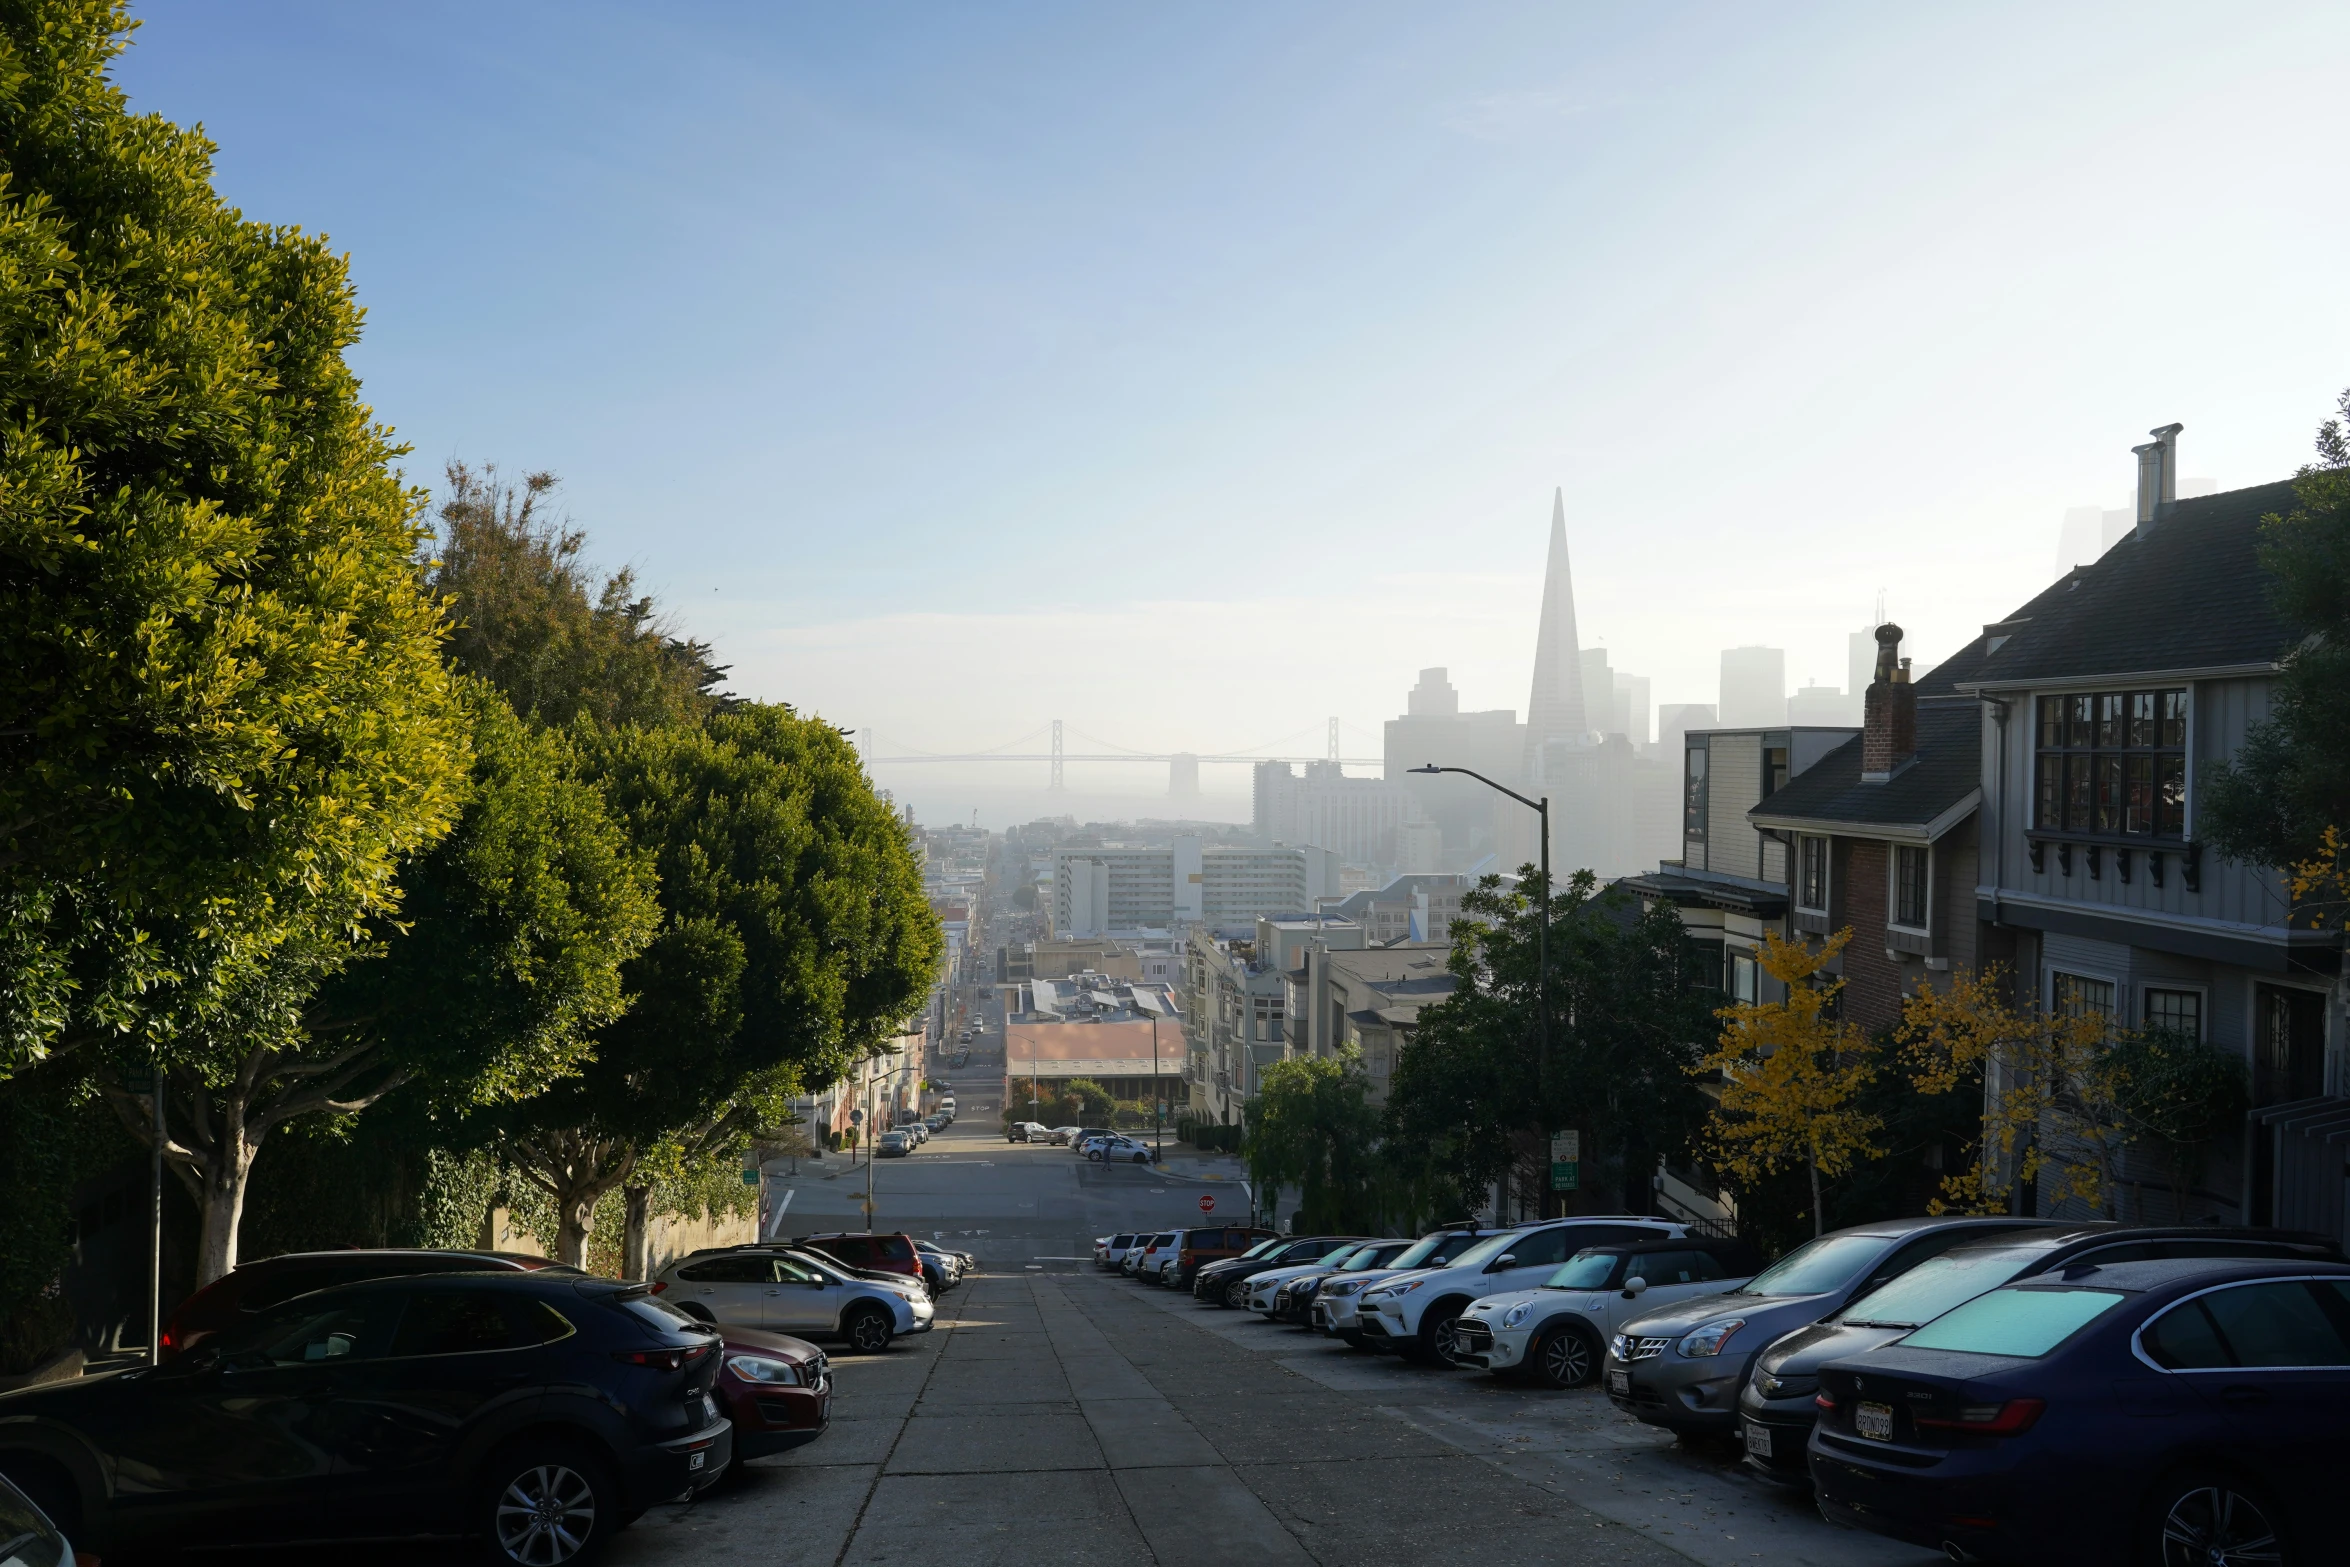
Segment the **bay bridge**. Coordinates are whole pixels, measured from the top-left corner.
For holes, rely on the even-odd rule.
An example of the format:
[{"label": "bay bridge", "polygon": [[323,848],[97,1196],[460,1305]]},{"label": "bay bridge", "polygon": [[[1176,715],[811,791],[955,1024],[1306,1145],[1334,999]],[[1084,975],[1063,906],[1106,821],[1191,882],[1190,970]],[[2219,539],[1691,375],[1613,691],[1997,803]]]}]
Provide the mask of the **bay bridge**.
[{"label": "bay bridge", "polygon": [[[1327,719],[1324,750],[1317,756],[1279,749],[1321,728],[1305,728],[1256,747],[1228,752],[1158,752],[1123,746],[1070,730],[1059,718],[995,747],[981,751],[949,753],[899,749],[884,755],[876,748],[888,742],[873,729],[857,731],[862,758],[868,767],[944,764],[1049,763],[1049,787],[1056,792],[1065,789],[1064,765],[1069,762],[1104,763],[1164,763],[1170,766],[1170,790],[1178,794],[1196,792],[1199,766],[1217,764],[1253,765],[1269,761],[1291,762],[1334,761],[1346,766],[1375,767],[1384,765],[1384,757],[1349,757],[1342,754],[1340,718]],[[1092,750],[1067,750],[1069,737]],[[1049,736],[1046,750],[1029,749]]]}]

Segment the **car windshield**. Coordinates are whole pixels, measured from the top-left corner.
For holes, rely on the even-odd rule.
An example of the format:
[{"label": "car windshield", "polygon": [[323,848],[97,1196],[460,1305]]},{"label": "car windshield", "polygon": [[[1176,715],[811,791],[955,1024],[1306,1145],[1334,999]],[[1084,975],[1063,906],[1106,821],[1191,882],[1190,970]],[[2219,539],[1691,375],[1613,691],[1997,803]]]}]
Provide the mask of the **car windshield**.
[{"label": "car windshield", "polygon": [[1478,1266],[1508,1251],[1517,1241],[1521,1232],[1506,1232],[1477,1242],[1450,1258],[1448,1265],[1458,1267]]},{"label": "car windshield", "polygon": [[1606,1287],[1620,1254],[1613,1252],[1584,1252],[1568,1260],[1545,1283],[1544,1288],[1564,1290],[1592,1290]]},{"label": "car windshield", "polygon": [[1337,1265],[1342,1264],[1358,1251],[1364,1249],[1361,1242],[1348,1242],[1331,1249],[1317,1258],[1312,1259],[1315,1265]]},{"label": "car windshield", "polygon": [[1928,1260],[1852,1303],[1838,1320],[1849,1325],[1909,1329],[1927,1324],[1954,1308],[2012,1279],[2045,1248],[2001,1248],[1956,1251]]},{"label": "car windshield", "polygon": [[1362,1271],[1389,1265],[1402,1248],[1396,1242],[1363,1247],[1342,1265],[1342,1271]]},{"label": "car windshield", "polygon": [[2083,1326],[2120,1303],[2126,1295],[2108,1290],[2031,1288],[1995,1290],[1963,1304],[1900,1341],[1906,1346],[1975,1354],[2025,1358],[2042,1358]]},{"label": "car windshield", "polygon": [[1868,1235],[1827,1236],[1805,1244],[1731,1293],[1735,1295],[1785,1297],[1823,1294],[1841,1288],[1882,1257],[1890,1244],[1886,1237]]},{"label": "car windshield", "polygon": [[1389,1266],[1402,1270],[1443,1264],[1459,1251],[1475,1242],[1475,1236],[1457,1232],[1432,1235],[1422,1238],[1393,1260]]}]

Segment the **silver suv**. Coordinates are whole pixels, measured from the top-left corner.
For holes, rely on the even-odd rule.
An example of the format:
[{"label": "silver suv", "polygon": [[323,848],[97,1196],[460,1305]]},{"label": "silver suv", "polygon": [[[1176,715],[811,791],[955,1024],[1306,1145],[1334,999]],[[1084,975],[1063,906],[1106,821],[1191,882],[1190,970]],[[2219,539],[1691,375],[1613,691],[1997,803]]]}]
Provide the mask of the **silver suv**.
[{"label": "silver suv", "polygon": [[650,1285],[652,1292],[686,1314],[714,1324],[766,1330],[806,1338],[840,1336],[861,1353],[885,1350],[897,1336],[930,1331],[934,1308],[922,1281],[909,1277],[884,1278],[855,1271],[809,1251],[778,1249],[734,1249],[694,1254],[663,1267]]}]

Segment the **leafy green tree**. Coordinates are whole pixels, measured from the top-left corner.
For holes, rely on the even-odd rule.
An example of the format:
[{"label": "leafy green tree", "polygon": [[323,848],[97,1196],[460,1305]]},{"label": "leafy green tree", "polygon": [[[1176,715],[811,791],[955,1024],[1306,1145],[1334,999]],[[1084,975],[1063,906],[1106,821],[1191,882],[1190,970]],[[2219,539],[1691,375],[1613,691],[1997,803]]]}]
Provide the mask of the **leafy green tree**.
[{"label": "leafy green tree", "polygon": [[[446,1133],[457,1137],[463,1109],[525,1097],[580,1066],[594,1030],[625,1010],[619,967],[650,940],[657,913],[649,861],[631,847],[564,738],[525,725],[488,686],[472,681],[464,692],[475,767],[457,827],[402,874],[409,891],[399,918],[378,916],[357,944],[347,938],[291,940],[182,1036],[166,1078],[166,1162],[186,1184],[202,1215],[197,1281],[204,1282],[236,1265],[242,1212],[254,1162],[271,1132],[301,1118],[354,1116],[408,1083],[440,1109]],[[136,1136],[152,1141],[148,1098],[111,1081],[102,1089]]]},{"label": "leafy green tree", "polygon": [[[747,703],[698,727],[582,731],[580,743],[613,811],[656,861],[661,917],[655,936],[622,970],[634,1005],[596,1033],[593,1060],[537,1095],[497,1111],[505,1157],[556,1206],[558,1255],[573,1261],[584,1255],[598,1200],[630,1182],[653,1149],[666,1144],[688,1166],[778,1118],[801,1082],[830,1082],[882,1047],[920,1007],[943,953],[943,934],[922,893],[919,859],[903,825],[876,795],[839,731],[776,706]],[[642,1269],[641,1238],[630,1239],[628,1266]]]},{"label": "leafy green tree", "polygon": [[1284,1187],[1296,1187],[1301,1195],[1293,1226],[1300,1231],[1368,1231],[1382,1222],[1381,1173],[1378,1162],[1379,1116],[1368,1100],[1369,1083],[1358,1056],[1350,1051],[1338,1057],[1291,1057],[1264,1068],[1257,1095],[1248,1102],[1245,1155],[1259,1206],[1271,1214]]},{"label": "leafy green tree", "polygon": [[317,948],[396,903],[396,866],[445,831],[463,789],[465,749],[438,651],[442,617],[412,571],[418,502],[391,468],[400,450],[373,420],[344,357],[361,327],[345,264],[318,235],[242,221],[210,188],[211,143],[158,117],[132,115],[106,73],[131,24],[112,0],[53,0],[0,7],[0,923],[0,943],[24,980],[3,1011],[10,1068],[52,1049],[122,1039],[171,1055],[174,1031],[240,997],[278,989],[285,946]]},{"label": "leafy green tree", "polygon": [[2339,416],[2319,426],[2316,462],[2301,468],[2295,481],[2296,506],[2290,513],[2264,519],[2262,561],[2272,575],[2272,596],[2283,620],[2300,637],[2270,688],[2270,717],[2253,726],[2235,759],[2210,765],[2198,783],[2198,835],[2232,860],[2293,871],[2305,915],[2339,925],[2350,908],[2350,389],[2338,401]]},{"label": "leafy green tree", "polygon": [[532,472],[518,486],[502,480],[494,466],[477,470],[451,462],[428,581],[455,623],[448,654],[457,666],[491,681],[526,719],[561,728],[584,718],[605,726],[695,723],[730,700],[716,692],[728,669],[713,662],[709,645],[678,637],[625,568],[598,581],[584,562],[585,533],[543,513],[560,482],[551,473]]},{"label": "leafy green tree", "polygon": [[2142,1146],[2151,1146],[2163,1164],[2172,1198],[2174,1222],[2188,1222],[2188,1196],[2201,1179],[2212,1145],[2241,1124],[2250,1099],[2245,1064],[2237,1053],[2175,1031],[2154,1029],[2127,1036],[2108,1048],[2106,1063],[2120,1115]]},{"label": "leafy green tree", "polygon": [[1626,1200],[1643,1206],[1654,1156],[1687,1146],[1704,1117],[1705,1101],[1688,1076],[1712,1033],[1706,1000],[1686,982],[1680,922],[1668,906],[1643,911],[1627,893],[1600,890],[1591,872],[1580,872],[1551,902],[1548,1071],[1539,1048],[1539,875],[1526,866],[1515,889],[1490,876],[1464,898],[1449,965],[1457,987],[1444,1001],[1425,1010],[1390,1083],[1387,1125],[1396,1156],[1426,1166],[1412,1178],[1431,1189],[1474,1194],[1543,1157],[1542,1134],[1572,1127],[1582,1133],[1585,1165],[1622,1189]]},{"label": "leafy green tree", "polygon": [[1088,1078],[1068,1079],[1063,1088],[1063,1093],[1076,1107],[1076,1124],[1092,1126],[1106,1126],[1117,1105],[1115,1099],[1100,1083]]}]

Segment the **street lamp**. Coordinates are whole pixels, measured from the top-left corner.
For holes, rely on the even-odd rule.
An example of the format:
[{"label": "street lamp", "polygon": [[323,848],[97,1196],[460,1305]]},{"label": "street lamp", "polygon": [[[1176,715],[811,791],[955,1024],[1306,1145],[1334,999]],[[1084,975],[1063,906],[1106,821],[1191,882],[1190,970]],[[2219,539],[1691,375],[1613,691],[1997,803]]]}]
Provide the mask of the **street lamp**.
[{"label": "street lamp", "polygon": [[1538,1018],[1538,1068],[1545,1133],[1549,1132],[1548,1113],[1551,1100],[1551,1064],[1548,991],[1549,968],[1547,953],[1551,880],[1549,798],[1532,799],[1471,769],[1430,763],[1408,771],[1416,774],[1435,775],[1449,773],[1464,774],[1536,811],[1540,819],[1540,861],[1541,887],[1538,932],[1537,1014]]}]

